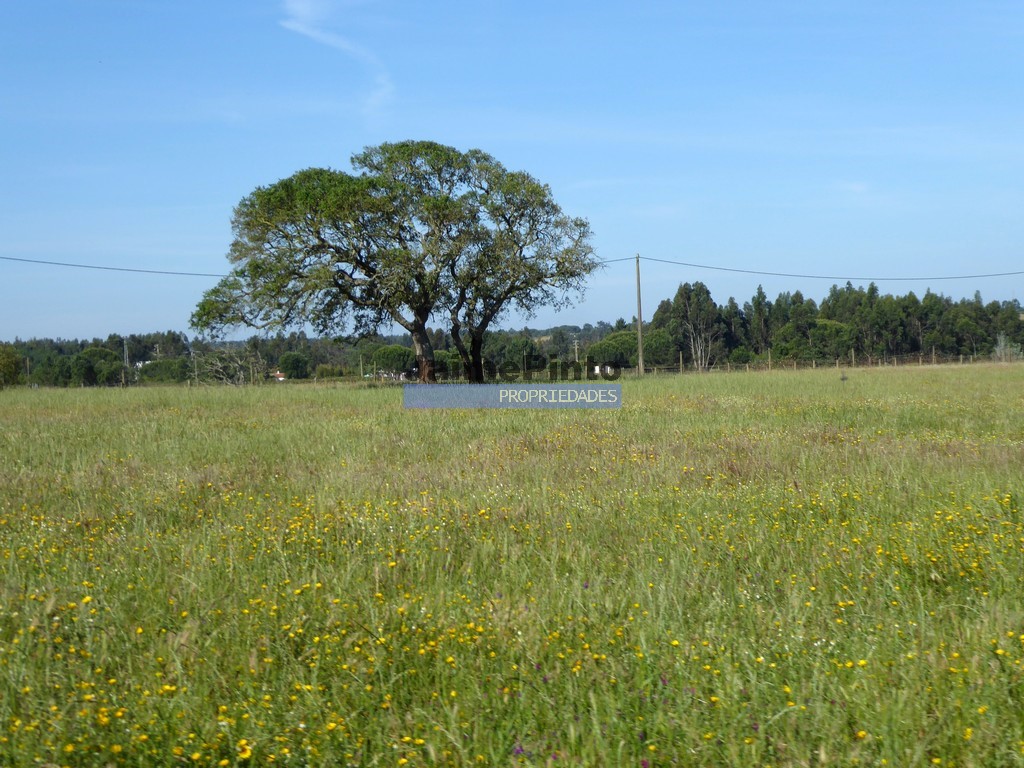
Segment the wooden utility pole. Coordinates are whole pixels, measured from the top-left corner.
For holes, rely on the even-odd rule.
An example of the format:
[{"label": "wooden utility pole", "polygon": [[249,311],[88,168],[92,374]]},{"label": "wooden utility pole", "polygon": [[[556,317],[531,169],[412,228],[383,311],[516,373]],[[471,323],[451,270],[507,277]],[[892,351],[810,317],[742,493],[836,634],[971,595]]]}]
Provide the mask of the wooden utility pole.
[{"label": "wooden utility pole", "polygon": [[638,352],[638,375],[644,375],[644,362],[643,349],[642,328],[643,322],[642,317],[641,294],[640,265],[640,257],[638,253],[636,255],[636,278],[637,300],[637,330]]}]

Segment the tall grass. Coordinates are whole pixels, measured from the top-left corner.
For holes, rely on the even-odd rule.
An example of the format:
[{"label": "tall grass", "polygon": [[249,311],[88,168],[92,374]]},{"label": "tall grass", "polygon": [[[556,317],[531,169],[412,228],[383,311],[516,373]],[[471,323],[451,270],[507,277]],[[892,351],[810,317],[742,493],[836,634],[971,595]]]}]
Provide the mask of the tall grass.
[{"label": "tall grass", "polygon": [[1020,506],[1024,461],[1024,370],[1019,365],[852,371],[844,381],[834,370],[651,378],[624,382],[624,407],[617,411],[404,411],[399,389],[283,386],[242,389],[3,391],[0,407],[0,763],[16,765],[850,765],[1024,765],[1024,602],[1024,526]]}]

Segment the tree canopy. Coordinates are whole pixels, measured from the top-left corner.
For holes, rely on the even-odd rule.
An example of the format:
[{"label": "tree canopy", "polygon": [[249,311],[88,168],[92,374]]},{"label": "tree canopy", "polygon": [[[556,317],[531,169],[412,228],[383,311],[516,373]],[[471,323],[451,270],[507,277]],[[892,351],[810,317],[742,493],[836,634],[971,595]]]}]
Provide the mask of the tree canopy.
[{"label": "tree canopy", "polygon": [[390,374],[402,374],[412,369],[415,363],[415,355],[409,348],[398,344],[391,344],[376,349],[371,357],[376,370]]},{"label": "tree canopy", "polygon": [[230,274],[204,295],[192,317],[192,326],[212,334],[240,324],[263,329],[310,326],[320,333],[370,334],[386,322],[394,322],[411,334],[420,381],[434,381],[434,354],[427,323],[435,316],[450,324],[452,338],[474,380],[482,380],[482,341],[491,323],[513,308],[528,316],[541,304],[562,304],[584,289],[584,279],[596,268],[587,221],[563,214],[547,187],[523,172],[511,172],[481,150],[463,152],[434,142],[409,141],[368,148],[351,159],[356,174],[327,169],[307,169],[247,195],[234,210]]}]

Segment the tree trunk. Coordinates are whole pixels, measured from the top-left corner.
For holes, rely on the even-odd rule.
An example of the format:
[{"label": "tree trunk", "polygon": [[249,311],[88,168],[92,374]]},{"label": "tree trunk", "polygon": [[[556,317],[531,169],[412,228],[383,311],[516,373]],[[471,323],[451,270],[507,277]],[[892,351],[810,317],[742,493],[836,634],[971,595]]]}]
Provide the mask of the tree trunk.
[{"label": "tree trunk", "polygon": [[696,329],[691,328],[687,330],[689,338],[692,356],[696,370],[702,372],[707,368],[710,352],[710,342]]},{"label": "tree trunk", "polygon": [[470,341],[470,369],[468,373],[469,380],[474,383],[484,383],[485,379],[485,374],[482,355],[483,337],[482,333],[480,334],[472,333]]},{"label": "tree trunk", "polygon": [[433,348],[429,337],[424,326],[411,332],[418,371],[418,379],[420,383],[436,383]]},{"label": "tree trunk", "polygon": [[466,348],[461,333],[461,325],[458,320],[457,313],[453,313],[451,318],[452,324],[450,335],[462,361],[463,367],[467,378],[471,379],[472,362],[470,354]]}]

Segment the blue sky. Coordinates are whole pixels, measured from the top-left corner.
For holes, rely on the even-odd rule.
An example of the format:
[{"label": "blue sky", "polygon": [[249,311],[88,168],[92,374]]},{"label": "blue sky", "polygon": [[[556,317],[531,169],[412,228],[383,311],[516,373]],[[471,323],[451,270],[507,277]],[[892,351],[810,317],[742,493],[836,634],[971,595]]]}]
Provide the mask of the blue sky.
[{"label": "blue sky", "polygon": [[[59,267],[11,259],[215,274],[226,272],[232,208],[253,189],[314,165],[348,170],[352,153],[388,140],[423,139],[487,151],[511,169],[527,171],[549,185],[564,211],[590,220],[599,258],[646,257],[737,270],[874,279],[883,293],[926,292],[1024,302],[1024,275],[943,280],[937,278],[1024,271],[1024,4],[1015,1],[737,0],[730,2],[411,2],[407,0],[11,0],[0,6],[0,340],[39,337],[89,338],[117,333],[188,329],[188,317],[212,278]],[[796,289],[819,302],[836,280],[761,275],[644,261],[642,265],[645,318],[683,282],[703,281],[720,304],[733,295],[742,306],[761,283],[770,297]],[[634,264],[612,263],[592,278],[585,298],[571,309],[506,320],[505,327],[593,323],[635,316]]]}]

